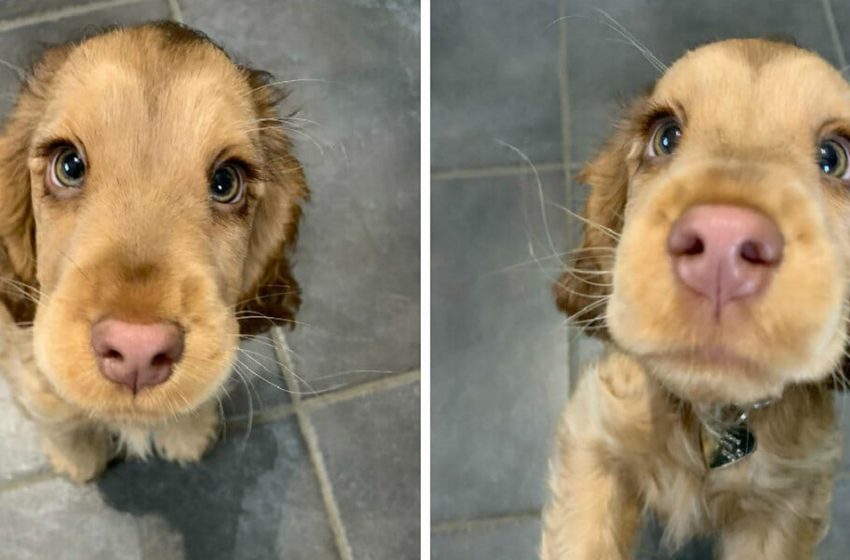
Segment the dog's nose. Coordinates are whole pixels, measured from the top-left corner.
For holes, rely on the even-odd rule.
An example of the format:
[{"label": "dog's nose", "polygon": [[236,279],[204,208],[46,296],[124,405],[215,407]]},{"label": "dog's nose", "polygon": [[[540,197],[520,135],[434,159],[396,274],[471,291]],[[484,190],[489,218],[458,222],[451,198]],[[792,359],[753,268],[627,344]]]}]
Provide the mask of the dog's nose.
[{"label": "dog's nose", "polygon": [[764,215],[754,210],[734,205],[704,204],[691,207],[674,223],[669,235],[667,248],[672,259],[676,275],[687,286],[710,299],[717,310],[730,301],[755,295],[761,292],[768,283],[773,272],[781,263],[784,243],[782,235],[774,222]]},{"label": "dog's nose", "polygon": [[176,325],[169,323],[140,324],[111,319],[104,319],[93,325],[91,331],[92,348],[99,368],[104,377],[114,382],[128,386],[135,392],[143,387],[157,385],[167,380],[171,374],[174,364],[179,361],[183,353],[184,339],[183,333]]}]

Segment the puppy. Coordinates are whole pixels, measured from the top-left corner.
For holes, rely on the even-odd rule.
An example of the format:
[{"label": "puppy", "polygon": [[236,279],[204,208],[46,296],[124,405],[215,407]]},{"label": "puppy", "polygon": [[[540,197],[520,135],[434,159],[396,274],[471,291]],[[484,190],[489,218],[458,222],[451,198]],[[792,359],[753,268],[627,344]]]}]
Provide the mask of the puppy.
[{"label": "puppy", "polygon": [[670,67],[648,94],[633,104],[624,123],[579,177],[590,186],[583,243],[555,289],[558,305],[606,342],[602,358],[588,368],[564,414],[551,476],[551,499],[544,513],[542,556],[545,560],[630,559],[643,511],[653,512],[665,526],[663,541],[671,550],[697,535],[715,535],[720,559],[811,559],[827,529],[833,470],[841,457],[827,382],[840,365],[847,335],[850,240],[850,89],[839,73],[817,55],[789,44],[762,40],[728,40],[695,49]]},{"label": "puppy", "polygon": [[[303,174],[274,106],[284,95],[271,84],[267,74],[239,66],[203,35],[173,23],[159,23],[115,30],[48,51],[27,78],[0,142],[0,233],[5,331],[22,345],[15,356],[4,355],[4,368],[18,401],[39,426],[45,451],[55,469],[76,481],[87,481],[100,473],[120,442],[128,454],[143,457],[154,451],[167,459],[184,463],[198,460],[218,435],[218,397],[227,381],[242,334],[255,333],[276,323],[290,323],[301,301],[288,256],[296,237],[301,204],[309,195]],[[35,322],[22,338],[10,321],[24,326]]]}]

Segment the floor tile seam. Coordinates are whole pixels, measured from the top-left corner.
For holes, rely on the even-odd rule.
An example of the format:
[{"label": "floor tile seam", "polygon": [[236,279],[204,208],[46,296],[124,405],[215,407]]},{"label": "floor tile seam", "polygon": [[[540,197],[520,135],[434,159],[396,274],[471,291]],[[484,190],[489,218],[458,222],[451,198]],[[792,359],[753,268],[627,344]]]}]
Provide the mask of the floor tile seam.
[{"label": "floor tile seam", "polygon": [[[493,166],[461,168],[436,171],[432,171],[431,176],[431,181],[468,180],[523,176],[533,174],[527,165],[510,165],[498,166]],[[562,162],[544,162],[535,165],[536,170],[540,173],[556,172],[565,170]]]},{"label": "floor tile seam", "polygon": [[456,520],[433,523],[431,527],[431,531],[432,535],[465,533],[484,530],[490,530],[507,525],[539,520],[541,516],[539,511],[535,510],[530,510],[502,515],[477,518],[468,518]]},{"label": "floor tile seam", "polygon": [[50,23],[111,8],[142,3],[149,0],[102,0],[64,7],[7,19],[0,19],[0,33],[46,23]]},{"label": "floor tile seam", "polygon": [[292,391],[292,406],[317,479],[326,515],[340,560],[354,560],[351,548],[342,519],[339,508],[321,450],[317,434],[308,415],[301,405],[300,384],[293,371],[288,346],[279,328],[275,328],[272,332],[276,356],[282,367],[285,380],[288,388]]}]

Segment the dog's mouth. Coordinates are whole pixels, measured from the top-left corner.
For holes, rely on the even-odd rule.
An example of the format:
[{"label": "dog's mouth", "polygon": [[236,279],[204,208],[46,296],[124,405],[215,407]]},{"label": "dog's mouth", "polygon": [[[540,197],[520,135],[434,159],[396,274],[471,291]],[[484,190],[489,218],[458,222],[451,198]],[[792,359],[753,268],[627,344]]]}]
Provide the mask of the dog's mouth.
[{"label": "dog's mouth", "polygon": [[687,371],[701,371],[710,370],[733,371],[745,374],[759,374],[765,367],[751,357],[721,346],[701,346],[699,347],[681,348],[658,352],[652,352],[642,355],[644,359],[665,364]]}]

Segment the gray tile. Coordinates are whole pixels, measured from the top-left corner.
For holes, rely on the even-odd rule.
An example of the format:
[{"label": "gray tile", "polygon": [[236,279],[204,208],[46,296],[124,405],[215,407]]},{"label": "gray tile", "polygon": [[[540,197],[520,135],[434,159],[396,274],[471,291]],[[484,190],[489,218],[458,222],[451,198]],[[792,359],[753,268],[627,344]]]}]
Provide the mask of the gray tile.
[{"label": "gray tile", "polygon": [[311,414],[327,469],[354,557],[373,560],[395,560],[401,558],[418,558],[420,547],[419,531],[420,493],[420,402],[419,382],[325,407]]},{"label": "gray tile", "polygon": [[0,19],[10,19],[19,18],[52,11],[77,5],[86,4],[86,0],[0,0]]},{"label": "gray tile", "polygon": [[[149,556],[163,559],[178,558],[190,560],[292,558],[297,559],[336,559],[332,535],[328,526],[316,478],[296,424],[293,420],[254,427],[250,434],[238,433],[230,434],[227,441],[218,445],[200,464],[185,468],[158,460],[120,463],[107,471],[97,484],[103,505],[94,508],[93,517],[122,515],[135,520],[159,519],[158,525],[137,527],[138,537],[130,540],[154,543],[163,539],[181,544],[179,556]],[[51,504],[40,498],[26,506],[34,513],[49,511],[44,522],[54,524],[57,532],[66,531],[73,534],[76,524],[66,521],[75,515],[78,509],[73,500],[65,504]],[[101,543],[91,540],[87,544],[100,551]],[[0,495],[0,504],[6,501],[6,495]]]},{"label": "gray tile", "polygon": [[606,26],[604,17],[597,9],[605,10],[666,64],[672,63],[688,49],[710,41],[726,38],[785,34],[795,38],[800,45],[815,50],[835,64],[836,55],[827,24],[821,0],[783,0],[741,3],[735,0],[722,0],[710,2],[672,2],[652,0],[572,0],[568,3],[567,38],[572,157],[573,161],[583,161],[592,155],[611,130],[611,124],[620,114],[620,101],[627,100],[639,94],[657,78],[657,72],[634,47],[624,42],[619,34]]},{"label": "gray tile", "polygon": [[518,522],[496,524],[491,527],[458,532],[433,534],[431,541],[431,560],[533,560],[539,557],[541,526],[537,519]]},{"label": "gray tile", "polygon": [[62,479],[55,479],[0,495],[0,538],[3,542],[2,557],[19,560],[40,560],[44,558],[58,558],[70,560],[110,560],[114,559],[139,560],[143,558],[143,544],[139,538],[139,527],[142,523],[149,526],[158,525],[161,531],[157,538],[168,544],[159,548],[162,560],[182,560],[181,556],[175,554],[180,548],[172,545],[181,537],[152,516],[145,520],[109,508],[94,485],[77,486]]},{"label": "gray tile", "polygon": [[314,194],[308,206],[299,245],[295,273],[305,292],[297,330],[289,337],[298,374],[308,382],[304,389],[320,391],[347,385],[380,375],[381,371],[402,372],[419,367],[419,7],[417,1],[331,0],[320,3],[298,0],[281,3],[258,0],[237,3],[190,0],[181,2],[185,21],[202,29],[242,59],[274,73],[279,80],[291,80],[292,95],[285,108],[301,107],[300,117],[319,123],[305,131],[323,146],[321,152],[304,132],[294,134]]},{"label": "gray tile", "polygon": [[35,426],[29,418],[25,417],[20,408],[14,403],[10,388],[0,374],[0,481],[11,479],[16,475],[39,468],[46,464],[46,459],[41,452],[38,433]]},{"label": "gray tile", "polygon": [[[92,34],[107,26],[118,24],[128,25],[169,18],[169,11],[165,0],[152,0],[145,2],[100,10],[74,17],[46,23],[24,27],[0,33],[0,60],[25,69],[31,67],[48,47],[74,40]],[[19,81],[15,71],[4,65],[0,65],[0,117],[5,118],[14,103],[19,86]]]},{"label": "gray tile", "polygon": [[[432,186],[432,314],[431,318],[432,368],[431,416],[432,420],[432,514],[435,521],[472,518],[539,509],[544,501],[547,464],[556,422],[567,397],[567,377],[565,317],[557,311],[550,292],[561,264],[550,256],[562,247],[566,229],[563,212],[547,205],[548,224],[555,248],[550,248],[543,226],[536,187],[526,179],[509,178],[458,182],[435,182]],[[545,199],[564,205],[563,178],[559,172],[542,176]]]},{"label": "gray tile", "polygon": [[557,58],[559,39],[558,25],[552,23],[558,18],[558,0],[537,0],[522,2],[503,2],[445,0],[433,3],[431,44],[432,60],[432,115],[431,132],[432,168],[436,170],[510,164],[517,163],[517,155],[494,141],[498,139],[518,147],[534,162],[557,162],[561,160],[561,122]]}]

